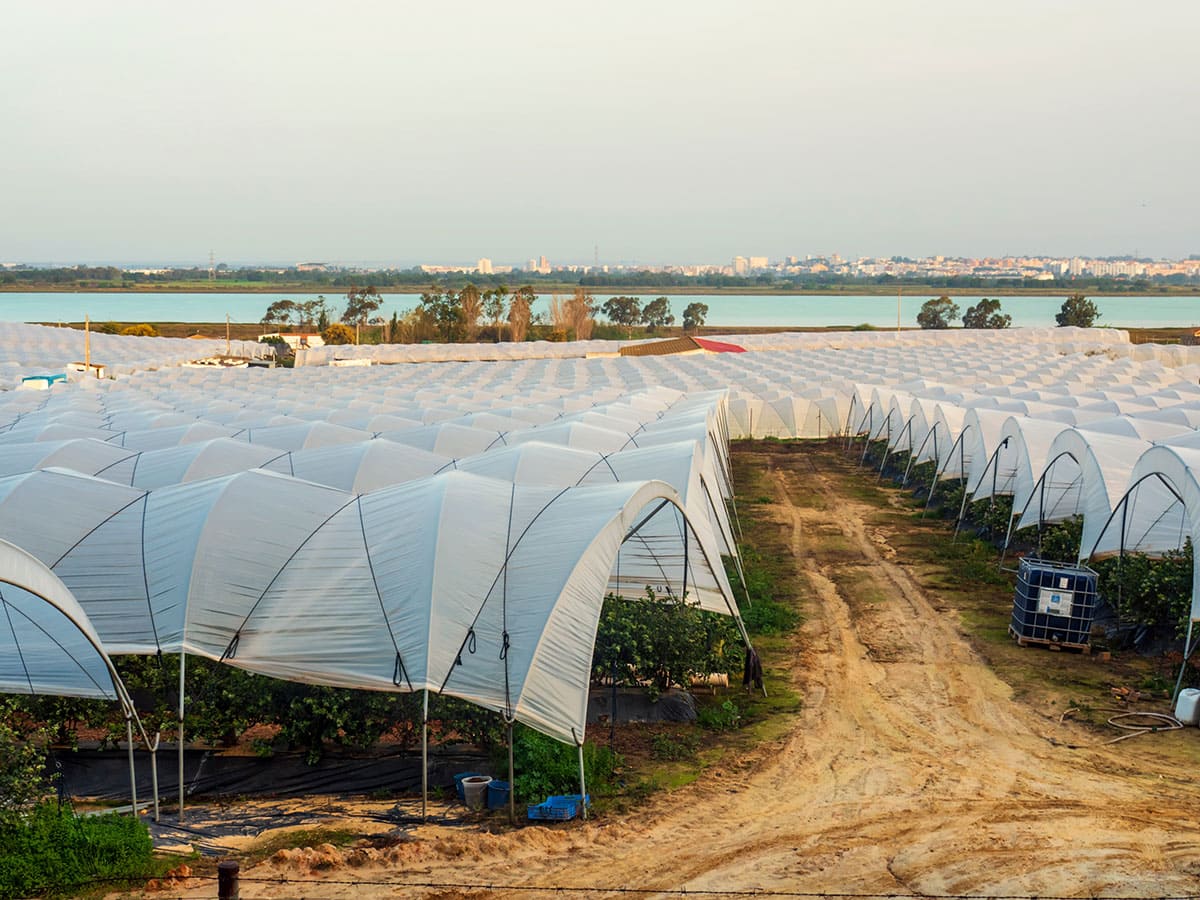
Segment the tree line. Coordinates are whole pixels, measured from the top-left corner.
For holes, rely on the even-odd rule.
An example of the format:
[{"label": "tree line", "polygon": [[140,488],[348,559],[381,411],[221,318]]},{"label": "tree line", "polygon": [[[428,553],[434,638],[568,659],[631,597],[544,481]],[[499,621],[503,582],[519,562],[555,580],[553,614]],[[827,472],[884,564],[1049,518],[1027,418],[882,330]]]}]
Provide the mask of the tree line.
[{"label": "tree line", "polygon": [[[596,336],[597,314],[631,338],[635,327],[642,326],[648,334],[676,323],[669,298],[662,296],[644,304],[635,296],[613,297],[601,304],[584,288],[576,288],[569,297],[551,296],[547,314],[532,310],[538,296],[530,284],[511,290],[503,284],[482,290],[472,282],[457,290],[433,283],[422,293],[415,307],[393,313],[389,320],[377,314],[384,301],[376,285],[352,286],[345,296],[346,304],[337,322],[333,318],[335,311],[323,295],[302,302],[283,298],[270,304],[261,321],[263,327],[296,328],[303,332],[319,332],[326,344],[362,343],[364,326],[373,330],[366,336],[385,343],[452,342],[474,342],[484,339],[519,342],[531,339],[535,325],[551,340],[586,340]],[[682,311],[683,330],[692,332],[704,324],[709,309],[706,303],[692,302]]]},{"label": "tree line", "polygon": [[[1000,312],[1001,304],[997,299],[982,298],[976,305],[968,307],[962,315],[963,327],[969,329],[1004,329],[1011,326],[1011,316]],[[921,329],[948,329],[959,316],[960,308],[949,296],[944,295],[924,302],[917,316],[917,323]],[[1095,303],[1081,294],[1076,293],[1069,296],[1063,303],[1055,318],[1058,326],[1092,327],[1101,315]]]}]

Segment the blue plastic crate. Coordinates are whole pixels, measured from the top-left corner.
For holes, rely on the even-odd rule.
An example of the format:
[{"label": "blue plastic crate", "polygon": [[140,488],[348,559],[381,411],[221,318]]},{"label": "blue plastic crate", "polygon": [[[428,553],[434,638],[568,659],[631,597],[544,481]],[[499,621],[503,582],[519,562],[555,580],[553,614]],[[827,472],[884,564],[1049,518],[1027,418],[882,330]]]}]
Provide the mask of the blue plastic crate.
[{"label": "blue plastic crate", "polygon": [[572,819],[578,814],[581,804],[590,804],[590,794],[586,797],[579,795],[552,795],[542,804],[530,805],[527,809],[527,815],[530,820],[564,821]]},{"label": "blue plastic crate", "polygon": [[574,818],[577,810],[575,804],[554,804],[546,802],[540,804],[530,805],[526,808],[528,819],[533,820],[566,821]]}]

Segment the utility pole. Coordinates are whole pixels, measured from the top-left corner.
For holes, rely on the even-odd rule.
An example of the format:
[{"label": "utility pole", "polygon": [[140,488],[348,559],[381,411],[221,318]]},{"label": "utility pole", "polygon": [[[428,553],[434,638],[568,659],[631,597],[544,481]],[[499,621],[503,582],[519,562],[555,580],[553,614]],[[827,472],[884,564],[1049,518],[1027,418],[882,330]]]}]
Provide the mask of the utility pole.
[{"label": "utility pole", "polygon": [[214,251],[210,248],[209,257],[208,279],[210,283],[215,281],[215,264]]},{"label": "utility pole", "polygon": [[902,287],[899,287],[897,295],[897,334],[899,334],[901,330],[901,305]]}]

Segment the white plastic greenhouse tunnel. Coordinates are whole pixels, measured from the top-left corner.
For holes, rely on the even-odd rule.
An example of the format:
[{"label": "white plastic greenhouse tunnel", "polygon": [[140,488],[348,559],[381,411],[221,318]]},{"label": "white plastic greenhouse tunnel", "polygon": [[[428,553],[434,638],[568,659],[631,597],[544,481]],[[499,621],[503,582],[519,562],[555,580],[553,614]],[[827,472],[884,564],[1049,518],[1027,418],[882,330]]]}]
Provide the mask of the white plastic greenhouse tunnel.
[{"label": "white plastic greenhouse tunnel", "polygon": [[[1047,460],[1036,480],[1031,484],[1018,486],[1014,492],[1014,529],[1037,527],[1040,531],[1043,525],[1060,522],[1075,516],[1083,517],[1083,534],[1080,545],[1083,552],[1094,544],[1116,502],[1124,492],[1134,465],[1140,456],[1152,444],[1135,437],[1067,427],[1055,437],[1047,453]],[[1005,543],[1006,550],[1011,536],[1011,529]]]},{"label": "white plastic greenhouse tunnel", "polygon": [[[117,377],[49,385],[45,391],[0,390],[0,533],[62,579],[106,653],[188,653],[295,680],[387,691],[443,691],[580,746],[594,621],[606,592],[640,597],[648,586],[737,616],[721,557],[739,558],[730,439],[860,437],[887,444],[881,474],[894,454],[908,454],[904,484],[916,465],[933,463],[929,502],[941,481],[957,479],[966,498],[1013,495],[1012,529],[1083,516],[1081,555],[1175,549],[1192,534],[1196,429],[1200,426],[1200,348],[1136,346],[1118,329],[1037,328],[986,332],[855,332],[729,336],[747,353],[616,357],[621,341],[320,348],[299,353],[296,370],[218,370],[179,367],[201,343],[96,335],[94,347]],[[77,352],[79,334],[33,326],[0,326],[0,388],[43,366],[51,373]],[[333,367],[334,357],[395,365]]]},{"label": "white plastic greenhouse tunnel", "polygon": [[153,785],[153,813],[155,821],[159,818],[156,757],[158,738],[148,737],[126,690],[90,621],[62,581],[34,557],[7,541],[0,541],[0,607],[4,611],[0,624],[0,692],[32,696],[60,696],[107,700],[119,703],[125,718],[130,775],[131,814],[137,816],[139,808],[134,755],[135,730],[150,750]]},{"label": "white plastic greenhouse tunnel", "polygon": [[[1151,446],[1138,459],[1130,475],[1128,486],[1097,533],[1097,537],[1085,553],[1088,558],[1134,551],[1155,555],[1182,548],[1187,540],[1195,547],[1200,531],[1200,448],[1164,446]],[[1174,693],[1178,695],[1188,661],[1195,647],[1192,641],[1195,623],[1200,617],[1200,568],[1193,565],[1192,595],[1182,662]]]},{"label": "white plastic greenhouse tunnel", "polygon": [[[359,495],[261,470],[146,491],[52,468],[0,480],[0,536],[16,537],[72,589],[105,643],[117,653],[190,653],[292,681],[374,690],[440,692],[494,710],[563,741],[583,741],[593,639],[605,592],[637,597],[648,585],[667,595],[693,598],[704,609],[741,617],[721,562],[721,543],[710,521],[711,504],[698,499],[695,520],[688,517],[685,499],[665,481],[635,480],[574,486],[521,484],[452,471]],[[637,453],[630,465],[672,463],[684,476],[697,479],[695,445],[670,444]],[[184,718],[181,662],[180,732]]]}]

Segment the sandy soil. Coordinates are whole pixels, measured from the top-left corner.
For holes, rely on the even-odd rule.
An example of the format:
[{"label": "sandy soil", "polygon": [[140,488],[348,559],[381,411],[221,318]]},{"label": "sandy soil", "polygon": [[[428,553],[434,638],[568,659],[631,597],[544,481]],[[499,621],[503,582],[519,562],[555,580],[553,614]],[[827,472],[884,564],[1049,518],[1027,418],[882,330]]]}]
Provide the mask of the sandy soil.
[{"label": "sandy soil", "polygon": [[[673,794],[658,797],[634,817],[550,828],[528,827],[500,836],[430,825],[418,829],[413,839],[382,850],[292,850],[243,873],[242,898],[484,897],[489,890],[340,884],[352,880],[507,886],[723,890],[1070,896],[1190,894],[1200,890],[1200,798],[1190,775],[1153,751],[1153,741],[1196,738],[1190,730],[1103,746],[1101,737],[1021,705],[964,640],[955,617],[936,611],[870,518],[871,510],[838,490],[835,476],[817,471],[803,455],[774,456],[764,450],[777,503],[760,506],[789,528],[791,550],[816,599],[797,638],[793,674],[805,704],[789,738]],[[839,593],[839,567],[854,567],[856,580],[874,587],[853,598]],[[177,892],[190,897],[216,896],[210,882]],[[250,880],[323,878],[321,885]],[[502,896],[535,895],[518,889]]]}]

